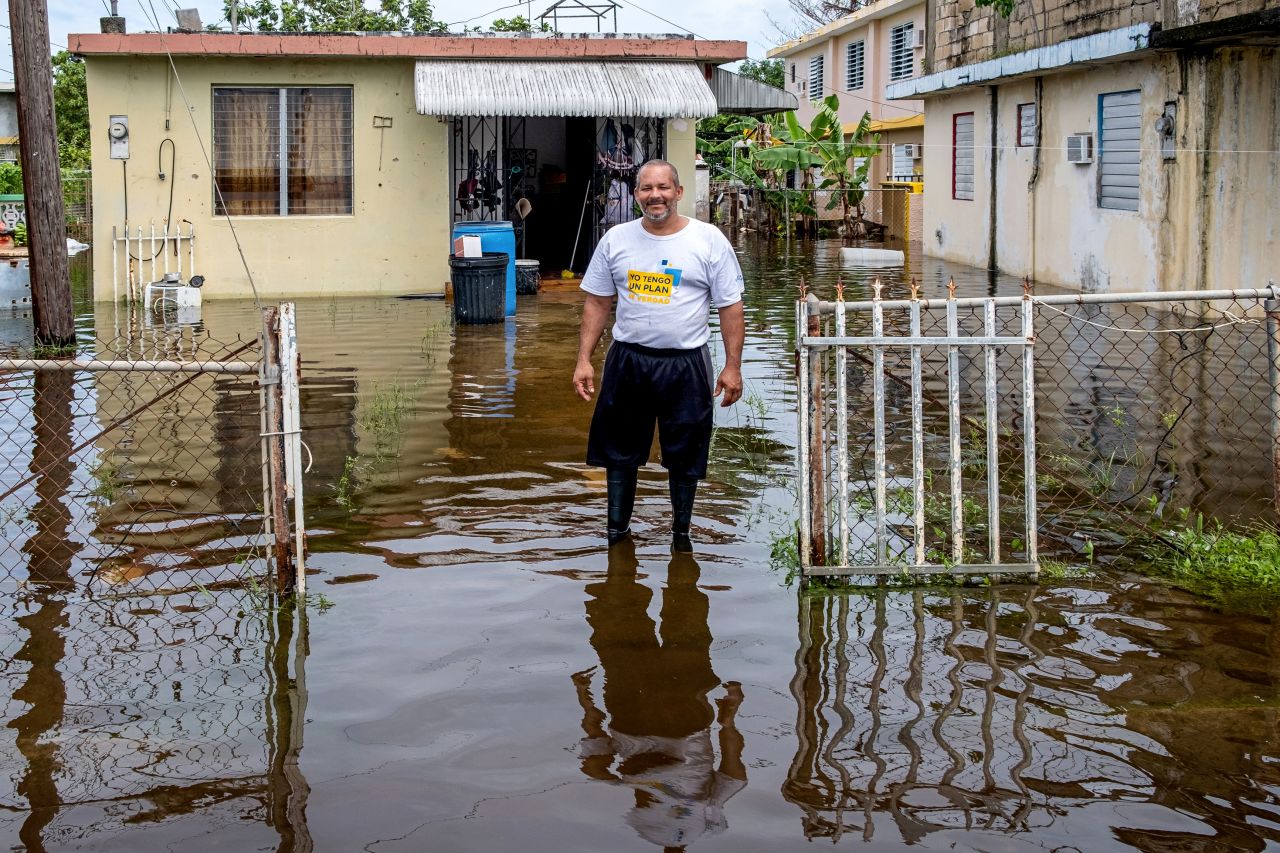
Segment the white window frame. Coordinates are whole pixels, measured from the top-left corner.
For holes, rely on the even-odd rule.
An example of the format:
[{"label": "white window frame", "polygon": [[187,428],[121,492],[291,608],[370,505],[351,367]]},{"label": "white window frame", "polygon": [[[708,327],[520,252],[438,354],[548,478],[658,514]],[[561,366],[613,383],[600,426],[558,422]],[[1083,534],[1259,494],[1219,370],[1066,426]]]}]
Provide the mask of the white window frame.
[{"label": "white window frame", "polygon": [[913,40],[914,22],[909,21],[894,27],[890,30],[889,49],[889,81],[895,81],[914,77],[914,51]]},{"label": "white window frame", "polygon": [[846,47],[846,74],[845,89],[849,91],[861,90],[865,84],[865,40],[858,40],[849,43]]}]

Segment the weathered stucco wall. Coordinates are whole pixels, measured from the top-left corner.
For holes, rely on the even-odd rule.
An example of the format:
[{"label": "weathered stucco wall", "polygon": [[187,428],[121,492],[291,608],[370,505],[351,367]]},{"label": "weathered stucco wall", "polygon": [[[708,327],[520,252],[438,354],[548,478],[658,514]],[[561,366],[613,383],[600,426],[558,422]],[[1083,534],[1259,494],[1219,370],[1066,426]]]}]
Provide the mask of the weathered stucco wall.
[{"label": "weathered stucco wall", "polygon": [[696,194],[695,190],[696,168],[696,120],[675,118],[666,120],[666,131],[667,159],[676,167],[685,190],[683,197],[678,206],[679,213],[694,218],[696,214]]},{"label": "weathered stucco wall", "polygon": [[[925,211],[924,248],[928,254],[1088,291],[1142,291],[1265,286],[1280,270],[1280,228],[1275,221],[1274,200],[1280,196],[1280,161],[1272,154],[1280,138],[1280,53],[1270,48],[1233,48],[1213,52],[1148,54],[1140,60],[1043,78],[1040,105],[1042,131],[1037,180],[1035,149],[1017,147],[1017,104],[1035,102],[1035,81],[1017,81],[998,88],[996,146],[990,149],[990,90],[962,93],[929,101],[925,158],[931,196]],[[1141,90],[1140,208],[1135,212],[1098,207],[1098,98],[1102,93]],[[968,110],[975,113],[975,199],[970,202],[951,199],[951,116]],[[1065,137],[1082,131],[1094,135],[1095,161],[1085,166],[1066,162]],[[1175,158],[1164,159],[1154,126],[1168,102],[1176,105]],[[996,157],[996,208],[993,258],[990,210],[992,157]]]},{"label": "weathered stucco wall", "polygon": [[[929,203],[925,204],[923,244],[925,253],[976,266],[985,266],[987,259],[987,238],[991,196],[983,176],[989,175],[991,150],[985,141],[989,139],[988,93],[978,90],[929,101],[924,133],[924,169]],[[953,199],[953,115],[966,112],[974,113],[975,146],[974,150],[975,190],[973,201]]]},{"label": "weathered stucco wall", "polygon": [[[112,300],[111,227],[124,225],[124,174],[120,161],[110,159],[106,133],[109,115],[126,114],[130,122],[131,158],[128,162],[128,213],[131,226],[163,222],[171,185],[174,193],[172,221],[190,220],[197,233],[196,271],[206,275],[205,298],[250,297],[251,291],[227,218],[214,216],[212,179],[202,149],[211,150],[212,85],[353,85],[354,122],[353,214],[346,216],[238,216],[232,219],[259,294],[277,296],[423,292],[441,292],[448,275],[449,205],[447,175],[447,125],[414,112],[413,63],[401,59],[301,61],[259,59],[175,60],[181,82],[167,98],[169,67],[164,57],[89,57],[87,71],[93,147],[95,221],[94,298]],[[173,140],[177,164],[165,182],[156,175],[157,150],[165,137]],[[392,117],[393,126],[385,131],[372,128],[374,115]],[[189,119],[182,92],[191,103]],[[162,166],[168,171],[168,150]]]},{"label": "weathered stucco wall", "polygon": [[1008,18],[1002,17],[990,7],[978,7],[973,0],[931,0],[935,21],[928,57],[929,71],[938,71],[982,61],[1000,55],[1055,44],[1065,40],[1121,28],[1139,23],[1159,24],[1166,28],[1217,21],[1236,15],[1259,11],[1268,6],[1268,0],[1038,0],[1034,2],[1017,2]]}]

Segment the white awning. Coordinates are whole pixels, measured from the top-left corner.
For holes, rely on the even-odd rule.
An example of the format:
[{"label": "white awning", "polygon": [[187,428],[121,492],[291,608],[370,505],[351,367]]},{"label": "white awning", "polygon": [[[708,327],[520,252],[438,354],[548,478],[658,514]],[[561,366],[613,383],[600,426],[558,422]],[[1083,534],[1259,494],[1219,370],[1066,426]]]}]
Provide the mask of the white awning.
[{"label": "white awning", "polygon": [[498,61],[422,59],[416,62],[415,89],[417,112],[429,116],[545,116],[702,118],[716,115],[718,105],[698,63],[671,61],[594,61],[520,60]]}]

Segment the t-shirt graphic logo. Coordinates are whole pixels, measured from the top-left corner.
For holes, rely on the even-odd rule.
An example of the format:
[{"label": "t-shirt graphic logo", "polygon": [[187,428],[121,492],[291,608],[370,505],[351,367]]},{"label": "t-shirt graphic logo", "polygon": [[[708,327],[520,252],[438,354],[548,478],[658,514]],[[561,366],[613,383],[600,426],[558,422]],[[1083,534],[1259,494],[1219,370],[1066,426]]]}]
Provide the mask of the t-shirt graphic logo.
[{"label": "t-shirt graphic logo", "polygon": [[629,298],[636,301],[658,304],[669,304],[674,290],[680,284],[681,270],[668,266],[668,261],[664,258],[659,265],[663,272],[652,272],[629,269],[627,276],[627,286]]}]

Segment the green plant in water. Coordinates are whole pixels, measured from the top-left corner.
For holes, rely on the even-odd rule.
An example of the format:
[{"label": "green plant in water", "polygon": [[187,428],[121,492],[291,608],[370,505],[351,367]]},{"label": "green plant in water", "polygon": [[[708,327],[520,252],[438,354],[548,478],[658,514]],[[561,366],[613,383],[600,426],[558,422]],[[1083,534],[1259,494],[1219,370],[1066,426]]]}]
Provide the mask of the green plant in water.
[{"label": "green plant in water", "polygon": [[1217,521],[1208,521],[1199,513],[1181,529],[1171,530],[1168,541],[1155,543],[1146,550],[1152,572],[1169,578],[1181,586],[1216,599],[1236,599],[1255,606],[1280,599],[1280,539],[1275,530],[1266,527],[1233,532]]},{"label": "green plant in water", "polygon": [[362,429],[374,439],[375,459],[384,459],[401,440],[403,419],[412,411],[412,401],[409,392],[411,386],[403,385],[398,379],[388,383],[374,382],[370,398],[360,411],[358,422]]},{"label": "green plant in water", "polygon": [[335,493],[335,502],[349,512],[355,508],[354,493],[357,485],[356,478],[358,471],[358,457],[348,455],[345,459],[342,471],[338,479],[333,485]]},{"label": "green plant in water", "polygon": [[104,455],[90,469],[90,474],[93,478],[94,484],[87,494],[97,499],[101,504],[109,505],[122,495],[127,487],[127,482],[121,475],[122,467],[109,457]]},{"label": "green plant in water", "polygon": [[446,321],[440,321],[427,329],[420,341],[420,352],[428,363],[434,363],[442,337],[443,332],[450,328],[450,324]]}]

